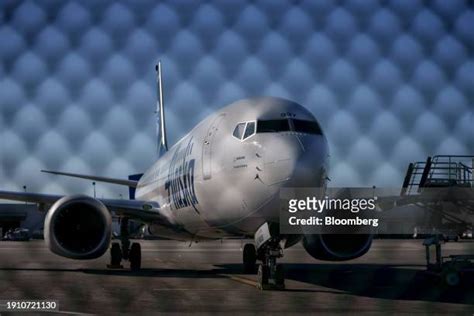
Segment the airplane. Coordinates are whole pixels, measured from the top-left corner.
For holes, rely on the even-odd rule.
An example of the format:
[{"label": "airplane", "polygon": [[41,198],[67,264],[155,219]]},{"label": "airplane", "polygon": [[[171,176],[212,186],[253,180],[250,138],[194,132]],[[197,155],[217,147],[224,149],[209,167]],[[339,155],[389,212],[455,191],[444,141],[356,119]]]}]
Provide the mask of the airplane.
[{"label": "airplane", "polygon": [[[45,172],[127,186],[136,190],[134,199],[125,200],[121,199],[95,198],[85,195],[55,195],[21,192],[0,191],[0,198],[38,203],[40,209],[47,210],[44,228],[45,241],[50,250],[57,255],[74,259],[93,259],[101,256],[110,248],[110,267],[119,267],[122,261],[128,260],[133,271],[141,268],[141,248],[138,242],[129,243],[128,220],[144,223],[149,235],[192,242],[231,238],[254,239],[254,243],[246,243],[243,249],[243,267],[246,272],[257,272],[258,286],[262,289],[284,288],[284,267],[276,261],[283,256],[283,250],[300,242],[311,256],[319,260],[342,261],[360,257],[370,249],[372,234],[343,235],[331,234],[286,235],[279,232],[280,189],[299,187],[327,187],[329,153],[328,142],[315,116],[303,106],[293,101],[275,97],[257,97],[241,100],[224,107],[203,120],[173,146],[168,149],[166,129],[161,62],[157,62],[156,69],[158,99],[156,105],[158,159],[138,180],[118,179],[54,171]],[[121,241],[112,241],[112,215],[121,218]]]}]

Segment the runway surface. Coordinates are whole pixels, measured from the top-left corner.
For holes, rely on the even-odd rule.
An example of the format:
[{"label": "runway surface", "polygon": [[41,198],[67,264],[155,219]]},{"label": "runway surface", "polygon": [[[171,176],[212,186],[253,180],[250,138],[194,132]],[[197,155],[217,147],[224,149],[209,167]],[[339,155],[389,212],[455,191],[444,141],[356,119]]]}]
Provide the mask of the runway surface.
[{"label": "runway surface", "polygon": [[[286,291],[261,291],[255,288],[256,275],[243,275],[240,264],[242,252],[240,241],[209,242],[196,244],[168,241],[141,241],[143,252],[143,269],[136,273],[125,270],[107,270],[106,265],[109,258],[108,253],[99,259],[87,261],[78,261],[66,259],[51,254],[42,241],[18,242],[0,242],[0,300],[13,299],[53,299],[59,301],[60,314],[105,314],[109,315],[121,313],[145,314],[168,313],[266,313],[303,314],[314,313],[337,314],[449,314],[474,315],[474,280],[470,280],[470,286],[452,289],[444,287],[424,273],[424,250],[420,240],[376,240],[368,254],[361,258],[343,263],[330,263],[314,260],[299,246],[286,250],[282,262],[286,263]],[[474,254],[474,242],[462,242],[445,244],[443,255],[466,253]]]}]

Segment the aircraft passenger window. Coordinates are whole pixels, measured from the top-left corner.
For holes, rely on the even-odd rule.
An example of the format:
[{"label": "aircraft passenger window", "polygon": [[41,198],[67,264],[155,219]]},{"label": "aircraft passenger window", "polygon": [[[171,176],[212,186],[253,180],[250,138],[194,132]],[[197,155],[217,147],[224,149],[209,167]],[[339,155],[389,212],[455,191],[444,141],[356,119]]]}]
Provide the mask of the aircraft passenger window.
[{"label": "aircraft passenger window", "polygon": [[322,131],[318,123],[314,121],[309,121],[293,119],[292,121],[294,127],[294,131],[304,133],[322,135]]},{"label": "aircraft passenger window", "polygon": [[245,126],[246,123],[239,123],[235,128],[233,134],[233,136],[239,139],[239,140],[241,139],[244,132]]},{"label": "aircraft passenger window", "polygon": [[280,120],[259,120],[257,124],[257,133],[279,132],[283,132],[290,131],[290,128],[289,123],[287,119],[284,119]]},{"label": "aircraft passenger window", "polygon": [[248,122],[246,128],[245,133],[243,139],[245,139],[251,136],[255,133],[255,122]]}]

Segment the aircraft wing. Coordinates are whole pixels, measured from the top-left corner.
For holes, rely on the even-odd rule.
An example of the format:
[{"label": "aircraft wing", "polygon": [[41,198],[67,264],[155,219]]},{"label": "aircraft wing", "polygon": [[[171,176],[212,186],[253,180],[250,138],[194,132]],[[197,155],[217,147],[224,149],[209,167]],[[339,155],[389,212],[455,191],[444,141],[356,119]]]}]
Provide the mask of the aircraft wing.
[{"label": "aircraft wing", "polygon": [[137,220],[144,222],[158,222],[162,224],[170,224],[167,218],[166,219],[160,211],[159,203],[155,202],[136,200],[110,199],[99,199],[109,210],[115,213],[115,215],[128,217]]},{"label": "aircraft wing", "polygon": [[[118,199],[97,199],[100,201],[111,211],[118,216],[126,216],[139,221],[148,222],[155,221],[164,224],[170,224],[166,217],[164,217],[160,210],[158,203],[151,201],[130,200]],[[26,202],[30,202],[45,205],[51,205],[64,196],[62,195],[55,195],[34,193],[20,192],[0,191],[0,199],[21,201]]]},{"label": "aircraft wing", "polygon": [[40,194],[36,193],[18,192],[0,191],[0,199],[19,201],[28,202],[32,202],[40,204],[46,204],[51,205],[58,200],[64,196],[58,195]]},{"label": "aircraft wing", "polygon": [[99,182],[111,183],[114,184],[123,185],[131,187],[136,188],[138,184],[138,181],[122,179],[111,178],[80,174],[72,173],[61,172],[57,171],[41,170],[41,172],[46,173],[65,176],[78,178],[91,180]]}]

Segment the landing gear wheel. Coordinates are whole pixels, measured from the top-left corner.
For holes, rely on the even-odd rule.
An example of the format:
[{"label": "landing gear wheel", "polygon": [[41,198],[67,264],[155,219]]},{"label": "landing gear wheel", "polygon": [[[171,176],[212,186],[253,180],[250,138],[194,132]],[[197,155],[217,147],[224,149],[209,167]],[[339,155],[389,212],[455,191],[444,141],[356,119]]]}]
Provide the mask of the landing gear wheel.
[{"label": "landing gear wheel", "polygon": [[258,258],[262,261],[262,265],[259,266],[257,287],[263,290],[270,290],[274,289],[279,290],[285,288],[284,273],[283,265],[277,263],[277,259],[283,257],[283,251],[281,247],[279,239],[269,240],[266,245],[260,247],[258,253]]},{"label": "landing gear wheel", "polygon": [[130,249],[129,256],[130,265],[130,269],[133,271],[136,271],[140,269],[141,267],[141,247],[139,243],[133,243]]},{"label": "landing gear wheel", "polygon": [[121,248],[119,243],[115,242],[113,242],[110,251],[110,266],[111,268],[115,268],[120,267],[120,265],[122,258],[122,253]]},{"label": "landing gear wheel", "polygon": [[261,264],[263,265],[259,265],[257,277],[257,287],[262,290],[268,289],[269,287],[269,283],[270,271],[269,266]]},{"label": "landing gear wheel", "polygon": [[257,254],[255,246],[252,244],[245,244],[243,251],[243,268],[245,273],[254,273],[256,272],[256,268]]},{"label": "landing gear wheel", "polygon": [[276,265],[276,266],[274,278],[275,282],[275,286],[279,289],[283,289],[285,288],[284,273],[284,266],[281,264]]},{"label": "landing gear wheel", "polygon": [[125,217],[120,220],[120,239],[122,247],[122,258],[125,260],[129,260],[130,245],[129,232],[129,219]]}]

